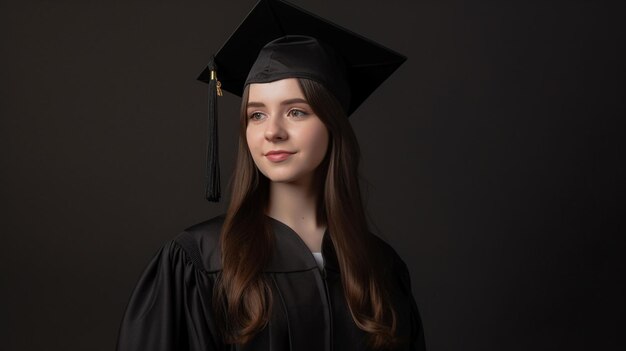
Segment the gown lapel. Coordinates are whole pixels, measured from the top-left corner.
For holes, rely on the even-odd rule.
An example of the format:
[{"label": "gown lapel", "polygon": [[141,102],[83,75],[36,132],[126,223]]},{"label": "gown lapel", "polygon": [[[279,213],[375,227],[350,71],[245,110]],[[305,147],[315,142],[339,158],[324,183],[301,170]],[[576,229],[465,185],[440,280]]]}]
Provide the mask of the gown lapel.
[{"label": "gown lapel", "polygon": [[[271,279],[276,288],[274,309],[281,309],[281,313],[272,317],[279,317],[270,328],[270,345],[287,345],[283,335],[287,335],[289,350],[317,351],[322,350],[332,351],[332,316],[325,271],[320,270],[312,253],[297,233],[287,225],[269,216],[275,236],[276,244],[273,256],[264,271]],[[325,260],[332,254],[326,251],[332,244],[328,230],[325,230],[321,252]],[[279,348],[271,347],[272,351]]]}]

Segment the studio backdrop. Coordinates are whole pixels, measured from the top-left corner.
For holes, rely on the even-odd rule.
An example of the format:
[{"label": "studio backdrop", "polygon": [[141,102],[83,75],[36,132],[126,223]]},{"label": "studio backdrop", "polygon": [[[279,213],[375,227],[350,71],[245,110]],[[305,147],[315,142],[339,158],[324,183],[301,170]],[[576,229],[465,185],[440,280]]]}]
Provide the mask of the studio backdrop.
[{"label": "studio backdrop", "polygon": [[[410,267],[413,293],[420,308],[428,350],[621,350],[624,346],[624,302],[622,225],[624,136],[619,124],[624,116],[624,13],[618,1],[388,1],[358,0],[332,1],[292,0],[297,5],[406,55],[408,59],[350,118],[362,151],[361,174],[371,230],[392,245]],[[253,5],[255,0],[219,1],[39,1],[2,1],[1,5],[0,136],[2,221],[0,350],[113,350],[124,309],[139,275],[158,248],[188,226],[224,212],[228,197],[216,204],[204,200],[207,88],[195,78]],[[224,194],[234,165],[240,99],[228,93],[219,99],[220,157]]]}]

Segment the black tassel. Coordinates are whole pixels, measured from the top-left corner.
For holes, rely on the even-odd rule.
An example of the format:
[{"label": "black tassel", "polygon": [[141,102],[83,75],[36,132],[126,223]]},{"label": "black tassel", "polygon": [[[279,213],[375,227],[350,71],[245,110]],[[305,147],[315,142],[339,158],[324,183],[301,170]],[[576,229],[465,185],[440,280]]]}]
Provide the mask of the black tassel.
[{"label": "black tassel", "polygon": [[217,119],[218,111],[217,96],[222,95],[221,88],[221,84],[217,78],[217,68],[214,61],[214,57],[212,57],[208,65],[208,67],[211,72],[211,79],[209,83],[208,98],[208,138],[206,159],[206,175],[205,184],[206,182],[205,196],[208,201],[215,202],[219,202],[220,196],[220,177],[218,143],[218,132]]}]

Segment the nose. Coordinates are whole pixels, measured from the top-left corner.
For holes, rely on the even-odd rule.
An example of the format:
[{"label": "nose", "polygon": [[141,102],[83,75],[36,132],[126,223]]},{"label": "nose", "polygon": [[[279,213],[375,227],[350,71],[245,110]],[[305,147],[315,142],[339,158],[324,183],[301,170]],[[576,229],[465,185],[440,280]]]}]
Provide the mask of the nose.
[{"label": "nose", "polygon": [[283,121],[281,117],[277,115],[271,115],[266,124],[265,135],[266,140],[274,142],[275,141],[279,141],[286,140],[288,136],[286,129],[284,128]]}]

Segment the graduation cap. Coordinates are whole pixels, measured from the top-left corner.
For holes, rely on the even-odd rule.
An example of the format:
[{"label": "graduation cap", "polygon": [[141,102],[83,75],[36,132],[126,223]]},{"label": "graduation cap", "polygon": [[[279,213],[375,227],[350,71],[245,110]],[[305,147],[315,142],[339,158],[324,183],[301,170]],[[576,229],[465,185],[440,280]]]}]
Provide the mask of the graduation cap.
[{"label": "graduation cap", "polygon": [[224,90],[242,97],[245,86],[251,83],[265,83],[287,78],[307,78],[319,82],[335,96],[349,116],[389,76],[405,61],[406,57],[370,40],[282,0],[260,0],[213,58],[197,79],[209,84],[209,138],[207,151],[206,200],[217,202],[220,197],[217,126],[217,97]]}]

